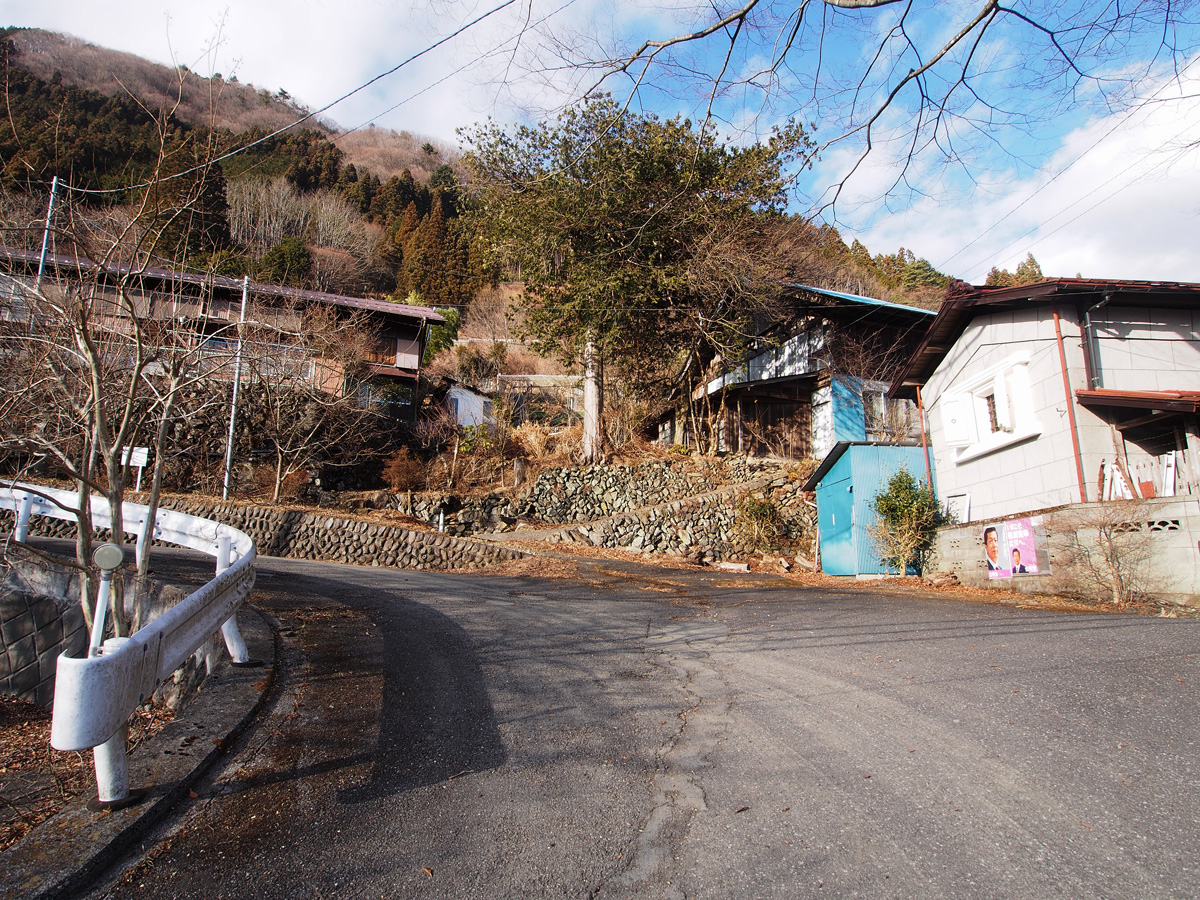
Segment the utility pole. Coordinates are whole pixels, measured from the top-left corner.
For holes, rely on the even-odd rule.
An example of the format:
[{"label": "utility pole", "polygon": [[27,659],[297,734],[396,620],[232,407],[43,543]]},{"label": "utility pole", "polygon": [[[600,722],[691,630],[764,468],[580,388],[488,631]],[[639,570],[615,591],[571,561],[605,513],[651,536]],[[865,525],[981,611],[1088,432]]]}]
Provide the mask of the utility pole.
[{"label": "utility pole", "polygon": [[248,276],[244,276],[237,348],[236,352],[229,427],[226,452],[222,500],[228,500],[231,477],[232,461],[241,372],[241,368],[243,352],[243,337],[247,303],[249,281]]},{"label": "utility pole", "polygon": [[40,289],[48,247],[56,194],[57,182],[58,180],[56,174],[52,179],[47,213],[44,230],[43,241],[35,285],[35,289]]}]

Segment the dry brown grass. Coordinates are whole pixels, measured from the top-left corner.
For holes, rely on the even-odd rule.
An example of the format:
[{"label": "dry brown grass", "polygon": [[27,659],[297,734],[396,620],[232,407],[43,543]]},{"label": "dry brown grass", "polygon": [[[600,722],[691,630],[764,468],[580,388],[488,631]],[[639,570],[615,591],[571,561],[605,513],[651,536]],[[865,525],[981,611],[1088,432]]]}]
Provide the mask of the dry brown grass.
[{"label": "dry brown grass", "polygon": [[[417,182],[426,182],[438,166],[445,163],[455,166],[459,156],[458,151],[433,138],[370,126],[365,128],[338,135],[332,139],[345,155],[345,162],[354,164],[360,171],[367,169],[384,181],[408,169]],[[435,154],[428,154],[421,148],[428,143],[435,147]],[[353,127],[358,123],[347,123],[348,127]]]},{"label": "dry brown grass", "polygon": [[[0,852],[5,850],[66,805],[95,791],[94,771],[90,753],[55,751],[49,744],[51,721],[50,710],[0,694]],[[129,746],[132,753],[173,717],[166,708],[138,708],[130,720]]]}]

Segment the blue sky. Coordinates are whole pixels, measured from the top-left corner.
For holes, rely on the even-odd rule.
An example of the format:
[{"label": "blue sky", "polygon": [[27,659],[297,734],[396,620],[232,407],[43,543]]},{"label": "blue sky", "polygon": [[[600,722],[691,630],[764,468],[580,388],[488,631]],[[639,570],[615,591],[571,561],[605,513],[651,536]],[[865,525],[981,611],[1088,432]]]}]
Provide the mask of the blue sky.
[{"label": "blue sky", "polygon": [[[1200,259],[1192,238],[1200,217],[1200,99],[1200,64],[1189,68],[1198,33],[1183,30],[1170,36],[1182,52],[1183,88],[1167,81],[1165,59],[1154,57],[1158,36],[1110,43],[1086,61],[1085,71],[1105,77],[1113,93],[1136,81],[1135,103],[1103,102],[1093,82],[1037,84],[1048,76],[1045,35],[1010,21],[973,50],[974,87],[991,107],[959,87],[953,97],[957,113],[905,167],[915,117],[908,96],[881,117],[874,134],[875,148],[822,214],[833,218],[847,240],[858,237],[874,252],[892,252],[903,244],[945,271],[978,282],[993,264],[1011,269],[1031,251],[1049,274],[1200,282]],[[4,24],[41,27],[207,74],[216,71],[273,91],[282,87],[310,107],[321,107],[497,5],[427,0],[407,6],[376,0],[258,0],[231,5],[207,0],[128,0],[119,4],[84,0],[0,0]],[[571,55],[596,55],[620,39],[661,38],[683,33],[704,17],[683,0],[641,5],[584,0],[529,0],[511,6],[330,111],[328,117],[347,128],[369,121],[455,143],[455,129],[491,116],[504,122],[552,107],[590,83],[593,76],[564,64]],[[751,86],[731,89],[713,105],[726,134],[745,141],[797,110],[824,143],[853,125],[848,111],[870,112],[896,76],[926,60],[982,6],[982,0],[915,4],[904,25],[921,55],[893,43],[877,59],[878,78],[859,81],[904,7],[844,15],[814,2],[776,81],[778,103]],[[659,113],[701,115],[707,107],[703,76],[718,71],[723,58],[719,37],[704,45],[689,45],[670,66],[651,68],[634,101]],[[798,183],[796,210],[816,209],[860,159],[860,135],[830,145]],[[757,31],[742,31],[727,70],[731,78],[765,71],[776,34],[796,8],[794,3],[762,7]],[[557,45],[542,32],[520,30],[524,18],[552,25]],[[678,77],[684,66],[701,73],[697,80]],[[615,94],[627,89],[620,78],[608,84]],[[943,91],[950,81],[934,78],[929,87]],[[1069,5],[1044,1],[1047,8],[1070,11]],[[1080,33],[1064,31],[1059,39],[1068,43]]]}]

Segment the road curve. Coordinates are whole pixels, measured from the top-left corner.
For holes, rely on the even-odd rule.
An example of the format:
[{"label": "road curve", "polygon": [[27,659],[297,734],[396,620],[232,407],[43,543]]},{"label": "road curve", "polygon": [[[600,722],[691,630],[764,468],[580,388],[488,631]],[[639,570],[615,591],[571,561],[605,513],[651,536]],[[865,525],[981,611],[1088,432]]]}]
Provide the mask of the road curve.
[{"label": "road curve", "polygon": [[1184,898],[1200,896],[1195,848],[1200,839],[1197,622],[1108,615],[1066,615],[878,591],[803,589],[777,578],[590,562],[571,580],[429,574],[264,559],[256,602],[280,622],[282,645],[277,694],[230,759],[169,826],[90,896],[120,898],[757,898]]}]

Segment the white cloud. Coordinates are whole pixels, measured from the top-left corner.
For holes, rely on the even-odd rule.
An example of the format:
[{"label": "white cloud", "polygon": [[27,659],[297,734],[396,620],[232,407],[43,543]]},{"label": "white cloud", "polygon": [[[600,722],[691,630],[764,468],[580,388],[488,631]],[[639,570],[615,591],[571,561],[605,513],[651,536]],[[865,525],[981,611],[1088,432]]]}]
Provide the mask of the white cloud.
[{"label": "white cloud", "polygon": [[[1021,177],[1011,170],[986,173],[969,195],[955,197],[939,194],[920,199],[905,209],[880,214],[877,199],[895,173],[894,160],[872,159],[838,211],[848,238],[856,236],[875,252],[893,252],[899,246],[907,247],[949,273],[979,284],[993,265],[1012,270],[1031,251],[1047,275],[1099,277],[1200,282],[1200,256],[1193,251],[1193,235],[1200,220],[1200,99],[1186,98],[1155,103],[1133,113],[1098,119],[1069,133],[1037,174]],[[848,151],[831,157],[822,175],[845,167]],[[932,173],[925,171],[914,180],[926,187],[932,183]],[[1200,81],[1183,85],[1183,93],[1200,90]]]},{"label": "white cloud", "polygon": [[[1049,274],[1200,281],[1200,255],[1191,252],[1200,199],[1200,167],[1194,149],[1180,152],[1176,141],[1200,140],[1200,104],[1192,99],[1146,107],[1096,143],[1119,119],[1099,119],[1068,134],[1036,174],[1003,159],[967,190],[960,172],[920,157],[906,177],[915,194],[889,194],[906,144],[900,140],[872,155],[840,196],[836,212],[846,237],[858,236],[875,252],[892,252],[902,244],[950,273],[979,282],[993,264],[1011,269],[1031,251]],[[267,0],[229,4],[227,0],[128,0],[119,5],[91,0],[0,0],[0,13],[10,25],[42,27],[166,63],[182,63],[199,72],[219,71],[272,91],[284,88],[301,103],[318,108],[393,66],[491,8],[495,0],[456,3],[435,0],[406,4],[369,0]],[[567,68],[554,68],[554,48],[540,36],[523,34],[521,49],[543,66],[542,79],[505,78],[508,64],[522,61],[511,43],[526,8],[515,5],[331,110],[329,118],[349,128],[381,115],[377,124],[455,142],[455,129],[491,116],[510,122],[522,108],[553,108],[587,77]],[[594,0],[537,0],[532,18],[554,14],[560,36],[596,47],[605,34],[672,35],[689,0],[647,7]],[[822,188],[845,174],[855,157],[850,146],[830,149],[810,183]],[[905,114],[897,108],[881,127],[903,135]],[[661,113],[672,115],[670,86],[663,84]],[[751,131],[756,123],[733,109],[730,120]],[[962,146],[979,148],[990,135],[968,134]],[[858,44],[843,44],[828,49],[849,59]],[[884,18],[866,18],[863,27],[883,28]],[[1045,182],[1077,157],[1081,158],[1051,184]],[[981,157],[969,150],[962,153],[974,165],[984,165]],[[674,105],[685,110],[690,102],[681,92]]]}]

